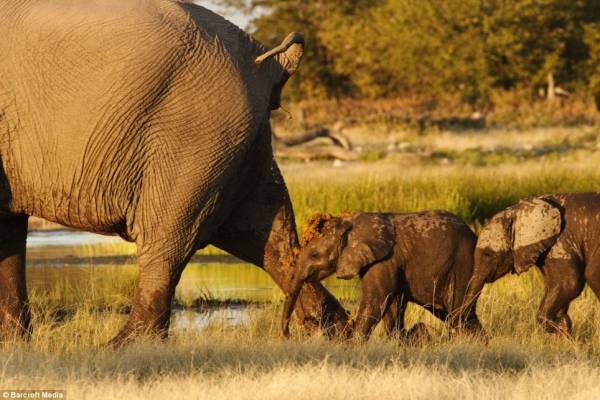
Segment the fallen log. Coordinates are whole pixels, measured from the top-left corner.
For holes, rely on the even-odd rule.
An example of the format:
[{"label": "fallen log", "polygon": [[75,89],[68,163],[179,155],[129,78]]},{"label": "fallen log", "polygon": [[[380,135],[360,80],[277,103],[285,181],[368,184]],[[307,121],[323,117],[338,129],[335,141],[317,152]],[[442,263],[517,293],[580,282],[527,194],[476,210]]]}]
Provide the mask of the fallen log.
[{"label": "fallen log", "polygon": [[310,146],[312,147],[296,148],[283,148],[275,150],[275,157],[282,159],[299,159],[304,161],[327,160],[356,161],[360,156],[355,152],[346,150],[340,147],[334,146]]},{"label": "fallen log", "polygon": [[[273,133],[272,138],[275,156],[279,158],[296,159],[301,159],[307,161],[318,159],[324,159],[348,161],[352,161],[358,159],[358,155],[353,151],[353,147],[349,138],[341,132],[344,126],[340,123],[336,123],[332,129],[326,128],[320,128],[291,136],[279,136]],[[329,139],[330,145],[310,143],[321,138]]]}]

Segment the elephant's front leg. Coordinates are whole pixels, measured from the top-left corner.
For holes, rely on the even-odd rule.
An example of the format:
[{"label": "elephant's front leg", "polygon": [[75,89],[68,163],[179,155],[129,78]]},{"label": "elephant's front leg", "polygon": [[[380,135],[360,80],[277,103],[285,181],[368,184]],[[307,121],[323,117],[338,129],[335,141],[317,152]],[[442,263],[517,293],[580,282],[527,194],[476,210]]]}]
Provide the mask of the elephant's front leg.
[{"label": "elephant's front leg", "polygon": [[0,222],[0,337],[12,338],[16,334],[20,336],[28,336],[30,332],[30,313],[27,296],[25,273],[25,254],[28,216],[13,216],[11,217],[1,217]]},{"label": "elephant's front leg", "polygon": [[[374,328],[377,324],[388,312],[390,308],[397,300],[396,285],[397,276],[381,265],[375,265],[365,272],[361,279],[362,297],[356,319],[353,335],[354,340],[359,341],[366,341],[370,336]],[[390,314],[389,318],[395,317],[395,324],[399,325],[399,319],[404,317],[404,305],[397,304],[401,307],[396,315]],[[394,328],[392,326],[386,328]]]}]

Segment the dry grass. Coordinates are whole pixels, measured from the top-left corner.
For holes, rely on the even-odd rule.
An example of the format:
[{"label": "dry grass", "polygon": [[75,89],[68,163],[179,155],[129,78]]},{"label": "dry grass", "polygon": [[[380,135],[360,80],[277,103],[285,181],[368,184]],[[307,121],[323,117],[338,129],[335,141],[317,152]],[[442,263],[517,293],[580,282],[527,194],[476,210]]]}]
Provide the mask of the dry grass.
[{"label": "dry grass", "polygon": [[[0,345],[0,380],[2,388],[50,388],[67,390],[68,398],[96,398],[287,399],[368,399],[372,398],[447,399],[544,399],[597,398],[600,391],[600,303],[588,289],[571,305],[570,314],[575,325],[573,338],[550,336],[541,330],[534,317],[543,290],[539,272],[532,271],[520,277],[509,276],[486,288],[478,305],[478,313],[490,336],[489,345],[461,337],[450,338],[444,326],[419,307],[408,308],[407,325],[425,321],[432,335],[431,342],[406,347],[384,337],[379,329],[368,344],[360,346],[328,341],[319,336],[309,336],[295,325],[290,342],[279,339],[280,304],[276,301],[263,308],[249,308],[249,324],[237,326],[217,322],[200,331],[176,327],[166,344],[146,340],[118,352],[102,346],[122,326],[127,316],[119,313],[131,297],[135,276],[134,267],[115,266],[80,272],[78,277],[61,277],[61,269],[48,269],[40,276],[30,273],[31,280],[54,282],[31,289],[35,329],[31,343],[9,340]],[[312,213],[364,210],[405,211],[440,208],[454,212],[476,227],[487,217],[523,197],[541,193],[598,190],[600,154],[594,148],[594,129],[535,131],[521,138],[519,132],[504,131],[488,136],[466,134],[462,136],[426,135],[415,142],[419,146],[461,153],[476,147],[520,146],[529,143],[539,147],[565,143],[587,143],[585,151],[574,150],[558,156],[515,163],[510,157],[492,166],[475,164],[469,161],[445,165],[435,162],[402,163],[395,157],[371,163],[352,164],[339,168],[323,165],[286,164],[283,168],[300,225]],[[86,250],[94,255],[116,250],[131,254],[130,247],[108,249],[97,246]],[[346,306],[355,311],[355,299],[350,295]],[[56,310],[68,309],[65,315],[57,315]],[[208,249],[209,254],[219,254],[218,250]]]},{"label": "dry grass", "polygon": [[[541,280],[538,272],[534,271],[520,277],[510,276],[485,289],[477,310],[490,336],[489,345],[463,337],[450,338],[444,326],[418,307],[408,309],[407,324],[425,321],[430,328],[432,341],[414,346],[405,346],[386,338],[379,328],[369,343],[360,346],[328,341],[319,336],[310,336],[296,327],[290,342],[279,339],[280,304],[248,309],[249,324],[232,328],[223,320],[198,331],[176,326],[166,343],[145,340],[118,352],[102,346],[122,325],[126,317],[112,310],[99,312],[83,305],[61,322],[53,321],[51,316],[37,310],[34,315],[35,331],[30,344],[12,340],[0,345],[0,380],[5,388],[49,388],[66,390],[69,398],[153,398],[242,399],[304,399],[439,398],[450,399],[593,398],[600,390],[600,325],[598,301],[588,289],[573,303],[570,313],[575,323],[575,336],[571,339],[547,335],[535,324],[535,310],[541,295]],[[114,292],[119,291],[129,273],[114,270]],[[83,291],[99,283],[80,281],[78,290]],[[33,292],[32,301],[40,305],[46,299]],[[104,281],[104,290],[110,292],[110,281]]]},{"label": "dry grass", "polygon": [[[58,382],[43,384],[66,389],[69,398],[84,399],[115,399],[119,398],[138,399],[158,398],[223,399],[378,399],[386,398],[405,399],[561,399],[569,398],[596,399],[600,388],[600,370],[584,363],[573,363],[556,366],[546,366],[518,373],[508,372],[492,374],[484,372],[463,371],[458,373],[441,366],[405,365],[398,363],[366,369],[333,364],[326,361],[302,366],[285,365],[266,371],[251,367],[242,372],[234,369],[215,374],[198,372],[187,375],[160,375],[150,381],[141,381],[124,376],[97,380],[91,380],[74,377],[65,384]],[[24,383],[17,379],[10,379],[3,382],[7,386],[18,387]],[[33,382],[27,379],[28,386]]]}]

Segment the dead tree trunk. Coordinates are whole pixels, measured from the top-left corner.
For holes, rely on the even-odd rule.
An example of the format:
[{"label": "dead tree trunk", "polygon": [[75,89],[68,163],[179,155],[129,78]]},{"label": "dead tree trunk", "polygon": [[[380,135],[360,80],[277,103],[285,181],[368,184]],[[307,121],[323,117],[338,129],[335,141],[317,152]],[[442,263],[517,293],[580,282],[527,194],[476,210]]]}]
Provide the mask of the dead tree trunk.
[{"label": "dead tree trunk", "polygon": [[[273,133],[272,139],[276,157],[284,158],[308,160],[319,159],[337,159],[345,161],[357,160],[358,156],[353,150],[352,145],[348,137],[340,132],[342,128],[341,124],[336,124],[333,129],[325,128],[320,128],[292,136],[279,136]],[[330,143],[310,143],[320,138],[327,138]]]},{"label": "dead tree trunk", "polygon": [[547,101],[552,102],[555,100],[556,96],[555,86],[555,82],[554,77],[552,72],[547,73]]}]

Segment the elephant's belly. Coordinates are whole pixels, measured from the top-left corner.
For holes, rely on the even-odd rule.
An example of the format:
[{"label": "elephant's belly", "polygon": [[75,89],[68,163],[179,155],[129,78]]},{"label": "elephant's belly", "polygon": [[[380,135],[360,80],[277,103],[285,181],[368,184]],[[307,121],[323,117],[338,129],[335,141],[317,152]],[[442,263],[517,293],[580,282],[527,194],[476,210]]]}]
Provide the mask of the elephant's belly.
[{"label": "elephant's belly", "polygon": [[119,234],[127,238],[126,221],[119,213],[112,214],[106,211],[109,207],[101,204],[96,207],[95,202],[79,202],[78,199],[64,199],[59,197],[53,199],[47,203],[38,202],[35,206],[24,207],[25,214],[38,217],[75,229],[107,234]]},{"label": "elephant's belly", "polygon": [[430,305],[432,307],[438,309],[444,309],[443,292],[443,288],[439,286],[431,277],[422,277],[418,279],[412,279],[408,287],[410,298],[411,301],[422,306]]},{"label": "elephant's belly", "polygon": [[71,228],[101,233],[126,235],[126,210],[121,206],[119,201],[124,195],[111,190],[110,186],[103,187],[99,186],[93,191],[83,191],[80,184],[75,187],[75,182],[62,182],[58,178],[54,180],[49,179],[37,180],[31,179],[26,183],[18,179],[12,182],[4,182],[4,186],[1,191],[0,204],[0,209],[13,214],[25,214],[42,218]]}]

